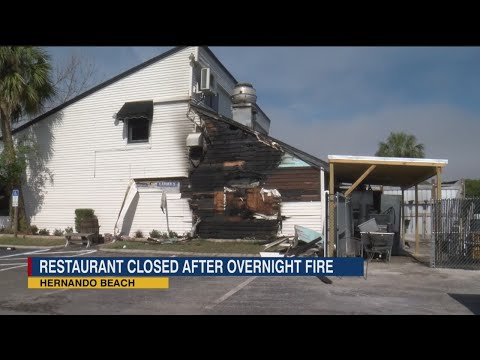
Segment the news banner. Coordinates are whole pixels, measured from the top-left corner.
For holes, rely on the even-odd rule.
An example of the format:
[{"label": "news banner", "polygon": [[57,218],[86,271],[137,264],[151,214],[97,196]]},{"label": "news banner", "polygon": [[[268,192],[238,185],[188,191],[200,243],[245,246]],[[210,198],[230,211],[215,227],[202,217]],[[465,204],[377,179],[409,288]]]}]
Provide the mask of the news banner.
[{"label": "news banner", "polygon": [[49,257],[29,257],[28,262],[28,288],[37,289],[167,289],[169,285],[169,277],[184,276],[333,276],[363,276],[364,272],[363,258],[332,258],[280,257],[276,258],[248,257],[100,257],[79,258]]}]

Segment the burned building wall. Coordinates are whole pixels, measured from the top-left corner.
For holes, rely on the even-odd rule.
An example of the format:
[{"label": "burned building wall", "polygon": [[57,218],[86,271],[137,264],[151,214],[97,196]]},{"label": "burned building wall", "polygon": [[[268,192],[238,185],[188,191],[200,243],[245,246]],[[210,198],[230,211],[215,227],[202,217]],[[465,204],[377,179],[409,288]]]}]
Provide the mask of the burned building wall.
[{"label": "burned building wall", "polygon": [[282,198],[282,202],[320,201],[320,171],[312,167],[304,168],[277,168],[267,171],[264,186],[268,188],[276,188],[280,193]]},{"label": "burned building wall", "polygon": [[287,167],[282,162],[285,152],[283,148],[266,137],[251,132],[229,123],[206,117],[203,121],[205,145],[201,154],[196,150],[190,154],[198,161],[192,161],[188,180],[182,183],[182,197],[189,198],[194,221],[201,220],[196,229],[197,235],[203,238],[240,238],[263,239],[274,238],[282,227],[282,221],[286,219],[282,211],[282,203],[291,203],[320,201],[320,171],[312,167]]}]

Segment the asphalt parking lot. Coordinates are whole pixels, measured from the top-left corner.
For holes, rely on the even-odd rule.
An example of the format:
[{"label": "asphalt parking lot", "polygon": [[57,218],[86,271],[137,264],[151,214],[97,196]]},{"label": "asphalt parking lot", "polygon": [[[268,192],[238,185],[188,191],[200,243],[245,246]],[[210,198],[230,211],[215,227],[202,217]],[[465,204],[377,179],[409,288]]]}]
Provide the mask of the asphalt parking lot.
[{"label": "asphalt parking lot", "polygon": [[[170,277],[170,289],[148,290],[82,290],[77,289],[41,290],[27,288],[27,257],[32,256],[130,256],[124,253],[104,252],[95,248],[89,249],[79,246],[67,248],[0,250],[0,314],[290,314],[442,314],[480,314],[480,271],[441,269],[431,269],[417,262],[410,257],[392,257],[391,263],[373,262],[369,264],[368,277],[333,277],[328,279],[309,277]],[[136,253],[131,256],[143,256]]]}]

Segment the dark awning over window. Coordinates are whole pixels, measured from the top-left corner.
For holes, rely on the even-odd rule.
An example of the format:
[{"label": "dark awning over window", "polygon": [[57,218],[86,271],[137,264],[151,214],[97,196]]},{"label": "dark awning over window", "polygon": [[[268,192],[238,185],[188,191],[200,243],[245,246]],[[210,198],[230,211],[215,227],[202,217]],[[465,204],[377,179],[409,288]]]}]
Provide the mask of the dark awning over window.
[{"label": "dark awning over window", "polygon": [[117,114],[117,119],[121,121],[132,119],[146,119],[151,120],[153,116],[153,101],[138,101],[136,102],[129,102],[125,103]]}]

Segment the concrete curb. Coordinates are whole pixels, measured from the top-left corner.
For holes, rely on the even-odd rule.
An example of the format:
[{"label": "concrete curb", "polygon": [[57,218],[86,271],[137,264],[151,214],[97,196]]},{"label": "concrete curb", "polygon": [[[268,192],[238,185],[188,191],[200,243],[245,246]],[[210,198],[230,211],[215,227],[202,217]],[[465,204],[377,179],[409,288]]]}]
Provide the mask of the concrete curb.
[{"label": "concrete curb", "polygon": [[10,244],[0,244],[0,248],[9,248],[24,249],[42,249],[57,248],[61,248],[65,246],[63,245],[45,246],[35,246]]},{"label": "concrete curb", "polygon": [[210,257],[260,257],[260,254],[243,254],[221,253],[207,253],[185,252],[166,251],[158,250],[150,250],[128,249],[113,249],[97,248],[98,251],[110,252],[129,253],[144,253],[164,255],[179,256],[177,255],[183,256],[187,256]]}]

